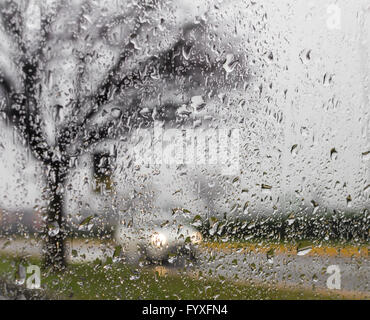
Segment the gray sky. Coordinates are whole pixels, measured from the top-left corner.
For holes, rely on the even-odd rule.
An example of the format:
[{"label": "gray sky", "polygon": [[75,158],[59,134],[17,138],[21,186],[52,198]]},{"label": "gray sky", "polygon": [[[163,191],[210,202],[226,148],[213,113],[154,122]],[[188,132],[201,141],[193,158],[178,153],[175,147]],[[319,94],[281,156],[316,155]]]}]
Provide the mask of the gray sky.
[{"label": "gray sky", "polygon": [[[370,149],[369,125],[370,67],[370,11],[366,1],[336,1],[270,0],[258,1],[253,5],[246,1],[222,1],[210,2],[185,0],[176,3],[175,18],[179,21],[192,21],[198,16],[204,15],[212,23],[216,22],[220,26],[214,30],[220,35],[220,46],[224,54],[231,52],[246,56],[247,72],[251,72],[251,81],[247,89],[226,93],[230,106],[225,109],[226,118],[234,117],[240,120],[238,125],[243,130],[242,145],[240,158],[241,164],[240,184],[230,192],[230,196],[238,197],[238,192],[245,187],[250,192],[241,196],[240,202],[250,201],[256,204],[267,195],[261,192],[261,183],[272,185],[272,201],[265,202],[266,210],[270,210],[279,196],[308,201],[317,200],[324,206],[346,208],[348,194],[352,197],[351,208],[362,208],[369,205],[370,193],[370,156],[365,155]],[[24,149],[13,144],[12,131],[1,124],[0,139],[0,159],[3,164],[0,168],[0,206],[8,208],[23,206],[33,207],[36,199],[40,198],[42,183],[38,182],[40,171]],[[164,190],[159,197],[167,199],[172,197],[171,193],[178,186],[171,186],[172,181],[185,184],[190,180],[175,180],[178,170],[163,170],[162,176],[152,178],[157,189]],[[194,196],[191,192],[183,196],[183,203]],[[4,62],[4,50],[0,55],[0,67]],[[75,174],[75,184],[82,180]],[[30,27],[35,28],[34,20],[30,20]],[[268,58],[270,52],[273,56],[272,60]]]}]

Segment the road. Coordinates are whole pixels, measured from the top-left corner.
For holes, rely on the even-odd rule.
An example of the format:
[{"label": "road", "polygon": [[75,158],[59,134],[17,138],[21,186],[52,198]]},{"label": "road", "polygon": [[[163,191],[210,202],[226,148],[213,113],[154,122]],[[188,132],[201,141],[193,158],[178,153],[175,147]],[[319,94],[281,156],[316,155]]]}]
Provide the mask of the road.
[{"label": "road", "polygon": [[[208,248],[199,251],[197,263],[187,269],[194,275],[201,271],[205,275],[216,277],[221,276],[239,281],[254,281],[269,284],[288,286],[298,286],[310,288],[327,289],[327,282],[331,274],[326,273],[328,266],[335,266],[339,270],[340,292],[345,293],[358,293],[370,298],[370,262],[368,257],[361,257],[319,256],[288,254],[282,254],[268,255],[264,253],[248,252],[240,249],[230,250],[216,250]],[[68,260],[74,263],[92,261],[98,258],[102,260],[113,256],[114,246],[111,242],[104,243],[94,240],[90,241],[74,240],[68,242]],[[6,253],[14,255],[21,255],[40,256],[42,248],[41,243],[34,240],[9,240],[0,239],[0,253]],[[176,272],[176,267],[167,266],[170,272]],[[335,283],[338,285],[338,277]]]},{"label": "road", "polygon": [[262,253],[248,252],[250,253],[233,251],[228,253],[207,251],[201,254],[201,261],[199,264],[199,269],[205,272],[212,270],[214,275],[220,275],[228,278],[232,277],[240,280],[249,279],[262,281],[268,284],[282,284],[290,286],[298,285],[310,288],[318,288],[327,289],[327,282],[331,274],[326,273],[329,266],[338,266],[340,277],[340,287],[343,292],[360,292],[368,295],[370,291],[370,262],[368,258],[352,258],[319,256],[318,257],[278,254],[272,257]]}]

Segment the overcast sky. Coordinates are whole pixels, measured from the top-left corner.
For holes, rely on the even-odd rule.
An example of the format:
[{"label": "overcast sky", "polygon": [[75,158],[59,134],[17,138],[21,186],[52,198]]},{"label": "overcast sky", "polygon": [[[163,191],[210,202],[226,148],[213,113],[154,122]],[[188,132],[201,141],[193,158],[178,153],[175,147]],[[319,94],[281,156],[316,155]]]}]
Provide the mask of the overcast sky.
[{"label": "overcast sky", "polygon": [[[241,152],[241,188],[247,187],[261,194],[261,182],[274,186],[271,194],[275,197],[290,194],[307,199],[320,199],[322,205],[343,208],[347,206],[347,197],[351,194],[353,208],[369,207],[370,191],[370,156],[366,155],[370,148],[369,126],[370,48],[370,11],[365,1],[342,1],[264,0],[252,5],[247,1],[197,1],[183,0],[176,3],[177,10],[175,16],[180,21],[192,21],[203,12],[211,22],[222,26],[217,30],[223,35],[225,50],[232,49],[239,53],[248,52],[248,63],[255,72],[252,78],[250,88],[244,91],[229,93],[248,102],[241,108],[236,108],[227,112],[235,112],[244,131],[243,142],[246,146]],[[13,146],[13,132],[1,124],[0,139],[0,195],[0,205],[9,209],[20,206],[33,207],[41,192],[40,171],[24,149]],[[177,172],[165,173],[166,178],[155,182],[160,189],[160,183],[168,183]],[[271,115],[281,113],[283,117],[281,124]],[[267,52],[273,53],[273,61],[266,60]],[[264,90],[258,95],[262,83]]]}]

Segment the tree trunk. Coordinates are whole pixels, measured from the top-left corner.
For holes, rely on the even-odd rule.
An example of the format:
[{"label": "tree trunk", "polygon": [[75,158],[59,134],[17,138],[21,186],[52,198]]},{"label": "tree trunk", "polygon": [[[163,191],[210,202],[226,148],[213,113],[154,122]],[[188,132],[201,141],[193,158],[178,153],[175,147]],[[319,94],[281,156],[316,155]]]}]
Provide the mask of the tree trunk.
[{"label": "tree trunk", "polygon": [[64,199],[64,178],[66,175],[67,168],[61,164],[62,163],[58,161],[52,163],[49,168],[50,168],[47,179],[48,187],[48,208],[46,225],[44,251],[44,267],[51,267],[55,270],[59,271],[64,269],[66,265],[65,260],[65,226],[63,214]]}]

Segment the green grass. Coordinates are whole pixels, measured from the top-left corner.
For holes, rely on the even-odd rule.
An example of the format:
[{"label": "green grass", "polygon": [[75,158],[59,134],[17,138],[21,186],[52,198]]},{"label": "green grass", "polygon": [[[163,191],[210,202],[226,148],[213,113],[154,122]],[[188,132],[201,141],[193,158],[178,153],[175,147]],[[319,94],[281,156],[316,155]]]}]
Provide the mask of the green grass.
[{"label": "green grass", "polygon": [[[152,268],[143,268],[136,270],[123,264],[113,263],[104,264],[97,262],[88,264],[72,264],[62,273],[55,273],[43,271],[41,285],[49,297],[60,299],[190,299],[311,299],[337,299],[343,297],[314,292],[313,290],[279,288],[260,284],[244,283],[218,278],[211,279],[201,275],[193,276],[168,273],[164,275]],[[7,256],[0,256],[0,278],[5,278],[9,281],[14,281],[16,266],[21,262],[20,258],[14,258]],[[40,264],[39,260],[32,258],[22,260],[23,265],[28,264]]]}]

